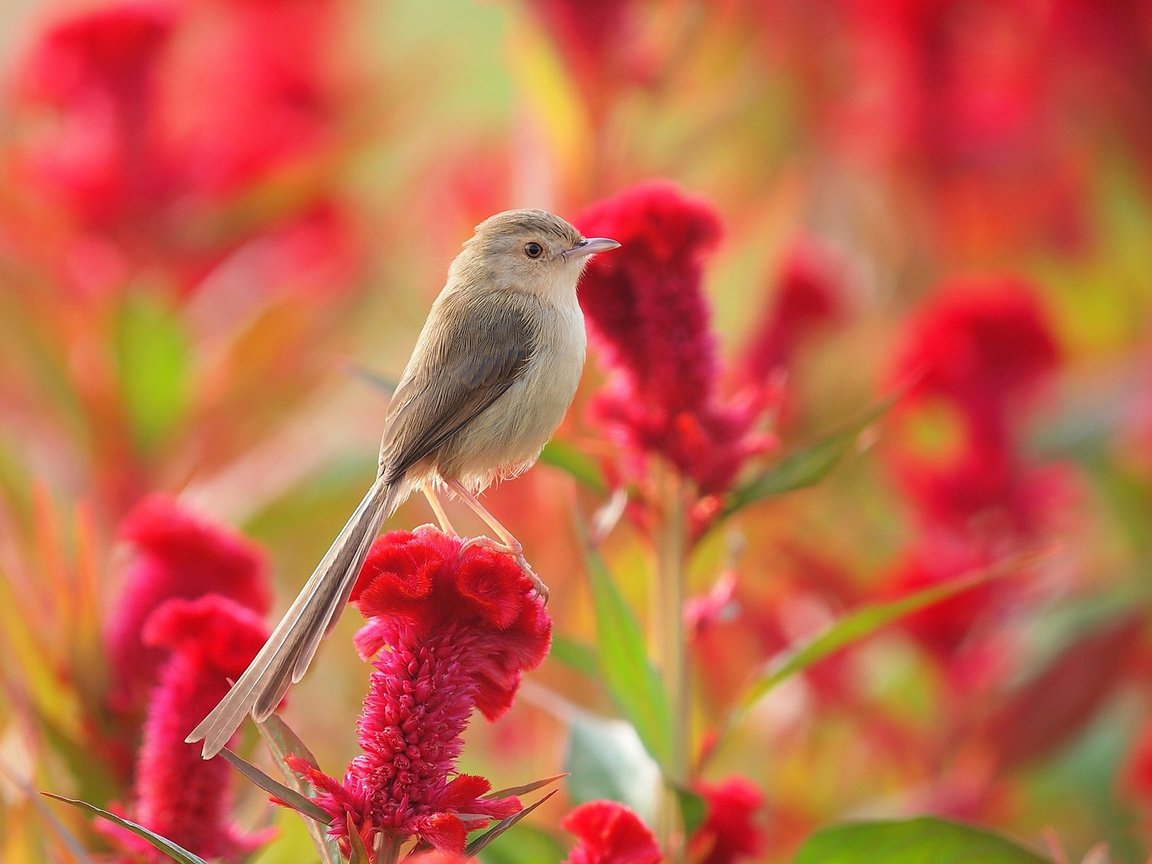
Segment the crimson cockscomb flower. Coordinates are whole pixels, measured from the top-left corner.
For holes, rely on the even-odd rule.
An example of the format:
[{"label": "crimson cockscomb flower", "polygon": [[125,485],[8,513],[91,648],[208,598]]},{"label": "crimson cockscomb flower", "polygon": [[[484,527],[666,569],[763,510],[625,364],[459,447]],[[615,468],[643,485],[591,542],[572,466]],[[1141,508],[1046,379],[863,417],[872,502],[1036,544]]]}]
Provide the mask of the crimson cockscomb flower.
[{"label": "crimson cockscomb flower", "polygon": [[[233,770],[224,760],[202,760],[199,747],[185,743],[184,737],[228,691],[228,680],[240,676],[269,634],[260,614],[215,593],[193,600],[171,599],[155,611],[144,628],[145,643],[169,654],[150,700],[142,745],[138,755],[134,797],[128,812],[131,819],[200,856],[229,862],[241,860],[268,838],[265,834],[244,837],[227,821]],[[134,852],[133,860],[165,862],[169,858],[136,837],[116,832],[117,843]]]},{"label": "crimson cockscomb flower", "polygon": [[689,849],[695,864],[729,864],[752,859],[762,854],[766,840],[763,826],[757,823],[756,816],[764,807],[764,797],[758,788],[744,778],[735,777],[718,784],[696,783],[693,789],[704,798],[706,805],[706,819],[689,839]]},{"label": "crimson cockscomb flower", "polygon": [[775,278],[774,295],[767,312],[760,321],[743,353],[742,373],[749,382],[762,382],[775,372],[786,367],[801,342],[817,329],[835,323],[845,315],[844,280],[843,265],[812,239],[802,239],[795,242],[786,255]]},{"label": "crimson cockscomb flower", "polygon": [[319,789],[315,801],[332,816],[332,835],[345,836],[349,818],[370,851],[380,842],[394,849],[412,836],[445,853],[462,853],[467,832],[493,818],[505,818],[521,809],[516,797],[484,798],[491,786],[485,778],[454,773],[462,745],[461,736],[475,708],[492,721],[510,706],[523,672],[538,666],[550,646],[551,622],[528,577],[510,557],[479,543],[469,544],[428,527],[412,532],[391,532],[375,541],[351,598],[368,622],[355,637],[358,651],[375,666],[357,729],[362,754],[354,759],[340,782],[296,760],[291,765]]},{"label": "crimson cockscomb flower", "polygon": [[656,864],[662,860],[660,849],[652,833],[632,810],[617,802],[600,800],[585,803],[572,810],[563,820],[561,827],[577,836],[578,841],[565,860],[565,864]]},{"label": "crimson cockscomb flower", "polygon": [[138,217],[161,192],[155,154],[157,128],[153,105],[157,74],[178,19],[178,5],[164,0],[128,0],[73,13],[46,28],[24,61],[14,89],[17,107],[54,111],[57,123],[36,128],[22,160],[30,186],[60,202],[83,227],[107,229]]},{"label": "crimson cockscomb flower", "polygon": [[[1061,358],[1056,338],[1032,286],[1016,278],[955,280],[944,285],[910,320],[906,342],[898,352],[893,377],[907,386],[892,415],[899,429],[915,429],[926,420],[942,427],[945,447],[914,448],[910,435],[901,436],[891,453],[891,464],[919,525],[919,534],[889,577],[889,588],[898,595],[979,571],[1034,544],[1050,528],[1068,492],[1066,475],[1057,466],[1038,464],[1024,450],[1022,438],[1033,404],[1055,375]],[[987,616],[1000,615],[1019,598],[1019,580],[996,580],[912,615],[903,624],[937,657],[948,660]],[[956,679],[976,680],[967,672]]]},{"label": "crimson cockscomb flower", "polygon": [[626,190],[587,209],[576,222],[586,235],[611,236],[623,243],[619,252],[591,261],[582,282],[580,299],[594,339],[612,376],[593,404],[593,411],[636,463],[633,474],[642,476],[643,460],[654,455],[664,458],[706,495],[725,492],[748,457],[764,448],[765,440],[751,431],[758,414],[751,405],[723,402],[719,392],[720,365],[702,286],[704,256],[720,241],[721,224],[712,206],[666,182],[648,182]]},{"label": "crimson cockscomb flower", "polygon": [[106,624],[105,641],[112,678],[108,706],[121,714],[139,711],[155,682],[165,651],[145,643],[141,636],[148,620],[165,601],[174,598],[193,599],[210,593],[226,597],[263,616],[272,602],[265,561],[261,551],[244,538],[194,514],[171,499],[156,496],[141,503],[126,517],[119,530],[120,539],[130,545],[133,557],[126,570],[122,593]]},{"label": "crimson cockscomb flower", "polygon": [[956,279],[942,284],[909,322],[905,343],[896,360],[896,376],[911,379],[906,399],[914,403],[929,399],[946,399],[956,404],[976,445],[1008,447],[1015,422],[1058,367],[1061,354],[1051,324],[1038,299],[1035,287],[1026,281],[1010,278]]}]

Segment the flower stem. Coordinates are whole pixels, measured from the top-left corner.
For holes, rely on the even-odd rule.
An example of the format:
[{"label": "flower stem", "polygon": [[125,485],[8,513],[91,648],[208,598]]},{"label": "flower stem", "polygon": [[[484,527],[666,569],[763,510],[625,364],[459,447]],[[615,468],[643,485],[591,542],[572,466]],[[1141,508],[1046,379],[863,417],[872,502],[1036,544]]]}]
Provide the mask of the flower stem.
[{"label": "flower stem", "polygon": [[658,485],[660,520],[656,529],[657,566],[655,575],[658,616],[655,630],[657,657],[662,672],[670,710],[670,736],[672,744],[666,779],[668,783],[663,797],[660,831],[667,860],[673,864],[683,860],[684,837],[680,819],[678,797],[673,786],[687,785],[691,742],[689,686],[682,614],[685,592],[686,536],[686,513],[683,479],[671,466],[663,465],[659,469]]}]

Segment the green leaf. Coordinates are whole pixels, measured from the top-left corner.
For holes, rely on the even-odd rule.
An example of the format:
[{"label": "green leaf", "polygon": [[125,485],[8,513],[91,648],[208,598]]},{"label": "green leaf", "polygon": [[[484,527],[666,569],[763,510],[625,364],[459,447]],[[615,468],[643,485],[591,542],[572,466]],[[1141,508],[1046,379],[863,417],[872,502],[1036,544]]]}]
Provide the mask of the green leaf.
[{"label": "green leaf", "polygon": [[205,860],[163,837],[136,823],[83,801],[44,792],[45,796],[77,807],[107,820],[125,829],[144,840],[180,864],[208,864]]},{"label": "green leaf", "polygon": [[601,472],[595,461],[569,443],[554,439],[546,444],[540,455],[540,462],[556,468],[568,474],[584,486],[598,493],[606,493],[608,488]]},{"label": "green leaf", "polygon": [[248,779],[260,788],[279,799],[296,811],[326,826],[330,824],[332,817],[316,804],[298,792],[280,783],[255,766],[240,757],[226,747],[219,754]]},{"label": "green leaf", "polygon": [[600,664],[595,649],[588,645],[568,637],[560,636],[554,636],[549,654],[549,658],[585,675],[590,678],[599,678]]},{"label": "green leaf", "polygon": [[872,634],[898,619],[975,587],[1000,574],[1001,568],[991,571],[987,570],[929,587],[896,600],[865,605],[846,615],[813,639],[774,658],[763,675],[752,684],[739,704],[739,711],[745,711],[772,689],[785,680],[839,650]]},{"label": "green leaf", "polygon": [[883,415],[894,404],[892,397],[866,411],[857,419],[780,458],[765,471],[727,496],[720,514],[720,520],[753,503],[788,492],[813,486],[826,476],[852,448],[863,431]]},{"label": "green leaf", "polygon": [[555,790],[533,804],[502,820],[474,839],[468,844],[465,850],[466,855],[473,856],[477,854],[498,837],[546,801],[556,794]]},{"label": "green leaf", "polygon": [[570,774],[566,784],[570,796],[576,804],[601,799],[613,800],[626,804],[651,825],[655,817],[661,781],[660,769],[639,738],[634,727],[623,720],[606,718],[576,710],[571,718],[565,768]]},{"label": "green leaf", "polygon": [[515,796],[519,797],[546,786],[554,783],[568,776],[566,773],[556,775],[513,787],[509,787],[498,790],[491,791],[482,796],[485,799],[498,799],[511,796]]},{"label": "green leaf", "polygon": [[707,804],[703,797],[687,788],[678,785],[673,787],[679,806],[684,835],[690,837],[703,823],[707,816]]},{"label": "green leaf", "polygon": [[136,292],[127,296],[119,310],[115,338],[115,348],[121,391],[133,434],[138,444],[146,450],[155,449],[180,424],[187,404],[190,354],[188,338],[179,315],[152,295]]},{"label": "green leaf", "polygon": [[540,829],[526,822],[518,827],[513,841],[487,846],[484,851],[484,864],[539,864],[539,862],[550,862],[561,861],[565,856],[565,849],[552,833]]},{"label": "green leaf", "polygon": [[916,864],[1049,864],[1050,860],[1000,835],[964,824],[933,818],[917,818],[903,821],[857,823],[835,826],[818,831],[805,842],[794,860],[795,864]]},{"label": "green leaf", "polygon": [[637,620],[619,592],[602,558],[589,547],[586,553],[596,618],[600,665],[611,696],[635,728],[648,751],[661,766],[667,767],[672,751],[670,712],[668,698],[661,679],[649,661],[643,636]]},{"label": "green leaf", "polygon": [[362,838],[356,826],[351,813],[346,814],[347,835],[350,843],[350,849],[349,864],[368,864],[371,860]]},{"label": "green leaf", "polygon": [[[308,748],[287,724],[277,715],[273,714],[264,721],[256,725],[261,737],[272,754],[277,767],[288,786],[309,800],[317,791],[312,785],[289,768],[285,760],[288,755],[294,755],[318,770],[318,763]],[[329,836],[326,825],[322,825],[313,819],[308,819],[303,821],[310,837],[321,858],[322,864],[339,864],[344,860],[337,843]]]}]

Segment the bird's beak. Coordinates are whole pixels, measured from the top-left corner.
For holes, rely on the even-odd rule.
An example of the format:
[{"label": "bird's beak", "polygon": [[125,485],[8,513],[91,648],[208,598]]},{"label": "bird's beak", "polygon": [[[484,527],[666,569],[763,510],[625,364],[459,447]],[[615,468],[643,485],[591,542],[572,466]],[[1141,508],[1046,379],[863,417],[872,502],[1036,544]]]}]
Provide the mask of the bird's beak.
[{"label": "bird's beak", "polygon": [[596,237],[582,239],[573,247],[565,251],[564,257],[569,260],[578,259],[614,249],[621,246],[620,242],[607,238]]}]

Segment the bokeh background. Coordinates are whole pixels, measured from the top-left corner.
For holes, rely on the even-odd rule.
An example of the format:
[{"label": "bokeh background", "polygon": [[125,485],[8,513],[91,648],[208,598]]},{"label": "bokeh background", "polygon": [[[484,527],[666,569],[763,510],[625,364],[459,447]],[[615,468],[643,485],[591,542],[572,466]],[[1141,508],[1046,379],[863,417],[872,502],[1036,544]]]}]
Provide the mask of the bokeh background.
[{"label": "bokeh background", "polygon": [[[713,782],[741,773],[760,791],[761,852],[725,860],[785,861],[815,827],[850,817],[938,813],[990,826],[1078,861],[1105,843],[1113,861],[1143,861],[1152,839],[1152,653],[1146,623],[1152,539],[1152,6],[1140,0],[731,0],[662,2],[241,0],[21,1],[0,7],[0,801],[0,859],[72,860],[52,817],[96,849],[108,842],[68,812],[48,816],[34,789],[78,795],[101,805],[128,801],[141,704],[109,704],[124,675],[114,645],[126,594],[143,559],[178,568],[192,553],[139,527],[156,496],[254,544],[280,610],[318,559],[371,478],[387,397],[452,257],[478,220],[507,207],[540,206],[574,218],[636,184],[663,178],[706,203],[724,228],[699,283],[722,364],[714,386],[731,405],[756,394],[763,440],[735,480],[700,492],[698,517],[781,458],[891,397],[892,406],[816,487],[752,504],[704,533],[688,562],[697,751],[763,665],[849,610],[1011,560],[1008,573],[877,633],[770,692],[697,770]],[[609,697],[569,659],[596,640],[582,554],[573,525],[600,521],[614,485],[630,490],[633,504],[602,542],[605,558],[645,624],[654,628],[650,500],[628,440],[596,406],[599,391],[618,374],[601,338],[548,463],[486,496],[553,591],[549,608],[565,655],[543,665],[504,721],[472,728],[463,766],[507,787],[561,770],[573,708],[612,714]],[[284,714],[332,774],[355,753],[354,723],[367,676],[345,619]],[[308,843],[292,813],[268,814],[262,796],[246,790],[235,805],[238,822],[282,829],[255,861],[298,861]],[[516,829],[538,860],[558,860],[566,843],[556,825],[578,795],[563,793]],[[392,523],[408,528],[432,519],[422,501],[409,502]],[[459,507],[459,528],[483,530]]]}]

